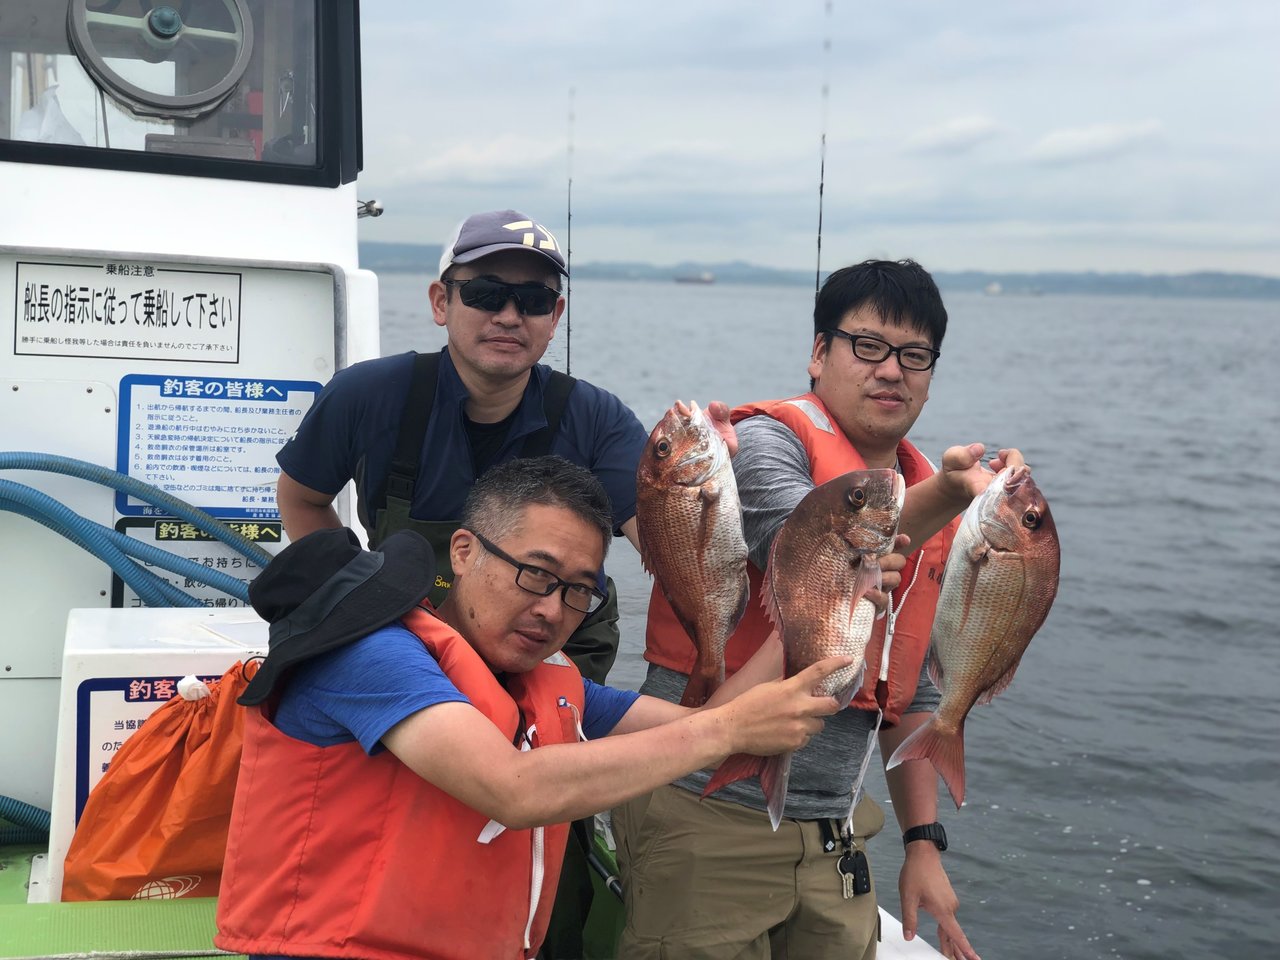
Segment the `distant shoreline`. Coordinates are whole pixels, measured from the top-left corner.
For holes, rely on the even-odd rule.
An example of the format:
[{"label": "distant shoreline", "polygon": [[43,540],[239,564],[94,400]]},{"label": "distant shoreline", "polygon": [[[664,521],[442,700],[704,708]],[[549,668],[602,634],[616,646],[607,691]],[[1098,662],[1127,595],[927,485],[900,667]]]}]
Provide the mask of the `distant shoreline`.
[{"label": "distant shoreline", "polygon": [[[966,291],[998,296],[1033,296],[1045,294],[1078,294],[1255,299],[1261,300],[1280,299],[1280,277],[1207,271],[1179,274],[1070,272],[1002,273],[978,271],[932,272],[940,287],[950,292]],[[737,261],[728,263],[702,263],[684,262],[666,267],[645,263],[574,263],[574,279],[630,280],[669,283],[679,277],[713,275],[716,284],[751,284],[813,287],[813,271],[776,269]],[[359,244],[360,263],[363,268],[382,273],[431,272],[440,259],[439,245],[363,242]]]}]

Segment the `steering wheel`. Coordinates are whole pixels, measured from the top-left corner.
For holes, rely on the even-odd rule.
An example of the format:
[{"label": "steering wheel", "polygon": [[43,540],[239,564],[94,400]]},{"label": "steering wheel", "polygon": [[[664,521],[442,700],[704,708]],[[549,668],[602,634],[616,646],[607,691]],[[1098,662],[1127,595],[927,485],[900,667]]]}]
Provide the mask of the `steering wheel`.
[{"label": "steering wheel", "polygon": [[[168,119],[194,119],[215,109],[233,90],[247,69],[252,49],[252,21],[243,0],[184,0],[179,7],[150,0],[140,0],[141,16],[115,14],[121,0],[107,0],[104,5],[90,10],[88,0],[72,0],[68,7],[68,30],[76,55],[95,82],[137,114]],[[109,41],[112,46],[110,56],[119,58],[118,45],[126,44],[135,59],[155,63],[180,61],[185,50],[198,46],[208,62],[210,54],[227,64],[222,77],[203,90],[179,95],[148,89],[124,78],[109,65],[99,46]],[[204,5],[199,14],[222,7],[233,26],[230,30],[190,25],[187,21],[198,2]]]}]

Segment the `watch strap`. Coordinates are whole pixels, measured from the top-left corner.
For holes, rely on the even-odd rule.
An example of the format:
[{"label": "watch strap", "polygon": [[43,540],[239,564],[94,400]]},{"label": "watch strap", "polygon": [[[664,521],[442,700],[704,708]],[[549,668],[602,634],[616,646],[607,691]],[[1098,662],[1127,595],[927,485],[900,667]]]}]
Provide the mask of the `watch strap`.
[{"label": "watch strap", "polygon": [[937,822],[919,825],[910,828],[904,832],[903,837],[904,847],[917,840],[927,840],[933,842],[939,851],[945,851],[948,846],[946,834],[942,825]]}]

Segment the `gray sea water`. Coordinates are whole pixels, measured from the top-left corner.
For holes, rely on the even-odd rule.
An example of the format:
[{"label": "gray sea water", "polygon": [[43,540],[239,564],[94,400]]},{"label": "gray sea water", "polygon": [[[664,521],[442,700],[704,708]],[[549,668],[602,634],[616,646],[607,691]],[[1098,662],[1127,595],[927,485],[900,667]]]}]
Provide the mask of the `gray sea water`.
[{"label": "gray sea water", "polygon": [[[1273,958],[1280,955],[1280,706],[1277,702],[1280,607],[1280,385],[1280,302],[955,294],[946,296],[951,320],[929,401],[911,437],[934,460],[951,444],[974,441],[1021,447],[1055,516],[1063,553],[1060,593],[1008,691],[970,716],[966,732],[968,800],[958,812],[943,790],[938,806],[952,842],[945,861],[961,903],[960,919],[975,947],[987,958]],[[651,427],[675,398],[735,402],[801,393],[811,337],[812,292],[803,288],[582,281],[573,285],[569,322],[563,321],[547,360],[618,394]],[[444,331],[430,323],[424,275],[388,274],[381,279],[383,353],[438,348]],[[618,540],[609,562],[623,599],[623,647],[610,682],[635,689],[643,678],[643,625],[649,582],[629,544]],[[871,844],[883,902],[894,914],[901,847],[892,828]],[[882,775],[868,785],[877,800],[886,798]]]}]

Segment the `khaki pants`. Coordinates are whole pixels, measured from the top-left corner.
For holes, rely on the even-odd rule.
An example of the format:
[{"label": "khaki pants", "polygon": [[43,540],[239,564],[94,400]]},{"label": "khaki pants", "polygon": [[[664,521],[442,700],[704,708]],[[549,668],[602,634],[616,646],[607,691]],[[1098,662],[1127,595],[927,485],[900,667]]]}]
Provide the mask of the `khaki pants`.
[{"label": "khaki pants", "polygon": [[[873,881],[873,892],[845,900],[835,864],[842,850],[825,851],[819,823],[784,819],[775,834],[765,813],[713,798],[703,799],[678,787],[666,786],[613,810],[613,827],[626,904],[626,923],[619,947],[618,960],[873,960],[880,927]],[[865,840],[883,828],[884,814],[875,802],[864,796],[854,816],[855,847],[865,851]]]}]

